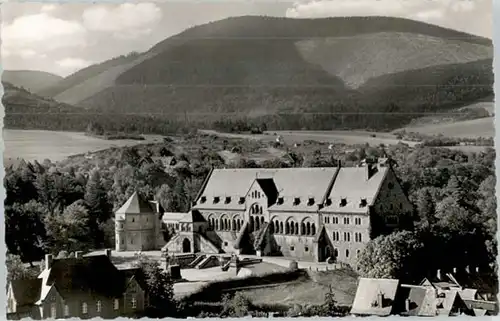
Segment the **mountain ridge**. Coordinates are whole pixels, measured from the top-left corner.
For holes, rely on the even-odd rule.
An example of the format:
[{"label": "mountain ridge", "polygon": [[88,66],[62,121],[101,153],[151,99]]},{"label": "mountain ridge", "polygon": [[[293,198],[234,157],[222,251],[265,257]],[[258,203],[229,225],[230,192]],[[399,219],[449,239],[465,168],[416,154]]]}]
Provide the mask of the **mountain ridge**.
[{"label": "mountain ridge", "polygon": [[18,87],[22,87],[32,92],[38,92],[53,85],[59,81],[65,78],[64,77],[51,73],[43,71],[33,70],[2,70],[2,81],[8,82]]},{"label": "mountain ridge", "polygon": [[[309,112],[337,114],[347,110],[353,112],[389,112],[394,111],[415,112],[448,110],[492,94],[492,74],[490,61],[493,55],[490,39],[407,19],[384,17],[364,17],[303,19],[246,16],[229,18],[193,27],[160,42],[144,53],[119,61],[115,65],[90,72],[79,83],[68,85],[61,81],[63,91],[52,90],[53,98],[93,110],[126,113],[157,113],[166,116],[178,113],[218,113],[222,117],[224,113],[239,113],[245,117],[278,113],[300,113]],[[390,114],[391,122],[401,121],[408,122],[411,118],[395,119]],[[87,68],[74,74],[83,74],[91,69]],[[349,126],[359,126],[360,122],[356,121]],[[458,86],[470,88],[466,92]],[[111,64],[109,60],[99,65]]]}]

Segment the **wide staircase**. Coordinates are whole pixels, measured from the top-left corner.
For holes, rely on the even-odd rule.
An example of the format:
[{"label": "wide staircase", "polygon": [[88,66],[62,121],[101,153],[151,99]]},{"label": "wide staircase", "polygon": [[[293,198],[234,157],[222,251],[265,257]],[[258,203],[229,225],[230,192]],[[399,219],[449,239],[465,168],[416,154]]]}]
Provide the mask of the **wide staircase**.
[{"label": "wide staircase", "polygon": [[219,261],[217,256],[212,255],[208,255],[210,256],[207,256],[197,264],[195,268],[197,269],[201,269],[213,267],[219,265]]},{"label": "wide staircase", "polygon": [[206,255],[202,254],[202,255],[196,257],[188,266],[188,268],[195,268],[200,262],[206,258]]},{"label": "wide staircase", "polygon": [[224,271],[225,272],[229,270],[231,264],[231,260],[228,261],[224,264],[221,266],[222,271]]}]

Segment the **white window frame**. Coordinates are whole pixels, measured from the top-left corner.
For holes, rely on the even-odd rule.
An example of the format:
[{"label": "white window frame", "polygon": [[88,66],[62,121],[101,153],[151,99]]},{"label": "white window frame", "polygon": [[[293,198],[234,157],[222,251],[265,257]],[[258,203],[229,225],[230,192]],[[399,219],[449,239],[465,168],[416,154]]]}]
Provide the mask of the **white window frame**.
[{"label": "white window frame", "polygon": [[64,311],[63,312],[65,317],[67,317],[71,314],[69,312],[69,308],[68,304],[64,304],[64,309],[63,307]]},{"label": "white window frame", "polygon": [[115,297],[114,302],[114,308],[115,312],[117,310],[119,310],[119,299],[116,299]]},{"label": "white window frame", "polygon": [[88,314],[88,306],[86,302],[83,302],[81,308],[82,314]]},{"label": "white window frame", "polygon": [[103,312],[102,311],[102,304],[100,300],[97,300],[96,305],[96,311],[99,313]]},{"label": "white window frame", "polygon": [[132,309],[136,309],[137,307],[137,301],[134,295],[131,299],[131,303]]},{"label": "white window frame", "polygon": [[51,303],[50,308],[50,314],[51,318],[54,318],[54,320],[57,316],[57,308],[55,303]]}]

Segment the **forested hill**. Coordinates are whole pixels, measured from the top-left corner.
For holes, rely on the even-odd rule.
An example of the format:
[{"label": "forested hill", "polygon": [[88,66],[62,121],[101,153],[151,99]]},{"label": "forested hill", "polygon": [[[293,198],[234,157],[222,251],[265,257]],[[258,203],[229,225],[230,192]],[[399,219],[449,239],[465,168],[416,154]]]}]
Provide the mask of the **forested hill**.
[{"label": "forested hill", "polygon": [[392,129],[403,125],[427,112],[445,112],[477,101],[492,94],[493,75],[492,68],[493,49],[491,40],[408,19],[381,17],[361,17],[310,19],[293,19],[249,16],[226,19],[194,27],[159,43],[146,53],[125,56],[86,68],[63,80],[44,92],[57,100],[95,110],[116,113],[147,113],[158,119],[162,118],[209,122],[220,120],[250,119],[277,129],[351,129],[355,128]]},{"label": "forested hill", "polygon": [[46,72],[33,70],[4,70],[2,73],[2,81],[10,83],[18,87],[24,88],[32,92],[38,92],[44,89],[53,85],[64,78],[61,76]]}]

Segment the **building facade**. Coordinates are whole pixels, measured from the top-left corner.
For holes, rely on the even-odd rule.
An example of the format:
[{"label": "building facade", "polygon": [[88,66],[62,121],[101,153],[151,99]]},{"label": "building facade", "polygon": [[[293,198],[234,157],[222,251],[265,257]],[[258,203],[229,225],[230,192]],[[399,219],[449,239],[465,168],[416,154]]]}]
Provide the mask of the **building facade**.
[{"label": "building facade", "polygon": [[[342,167],[340,163],[337,167],[323,168],[237,169],[215,169],[211,171],[200,190],[195,203],[189,213],[162,213],[154,222],[174,229],[174,235],[168,241],[157,239],[156,249],[162,247],[169,252],[235,253],[291,257],[301,260],[318,261],[334,260],[354,265],[360,252],[370,239],[411,223],[413,208],[403,191],[389,162],[385,158],[372,163],[366,163],[358,167]],[[141,229],[140,225],[119,229],[119,223],[125,215],[117,212],[117,250],[151,248],[150,244],[121,247],[122,240],[144,232],[149,235],[159,229],[146,225]],[[149,213],[144,209],[145,217],[153,218],[155,213]],[[140,199],[135,193],[132,198]],[[127,217],[126,222],[134,223]]]}]

